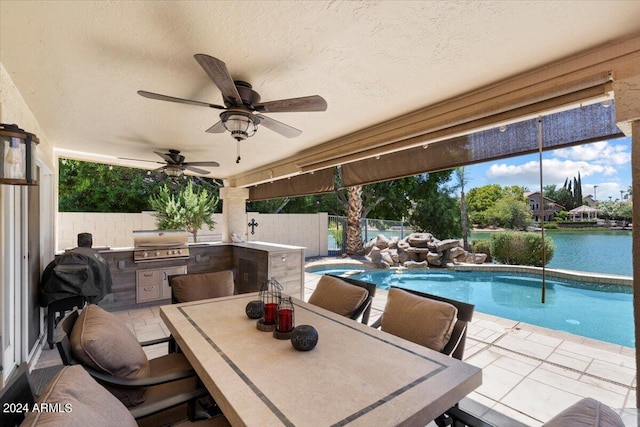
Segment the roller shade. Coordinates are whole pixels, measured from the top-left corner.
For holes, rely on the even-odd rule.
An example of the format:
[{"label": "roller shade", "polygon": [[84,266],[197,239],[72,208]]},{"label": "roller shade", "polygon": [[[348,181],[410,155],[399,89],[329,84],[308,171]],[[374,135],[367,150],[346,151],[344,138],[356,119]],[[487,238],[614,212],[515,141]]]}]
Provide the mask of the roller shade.
[{"label": "roller shade", "polygon": [[313,173],[309,173],[262,184],[249,188],[249,201],[265,200],[277,198],[317,194],[330,192],[334,190],[334,167],[328,169],[320,170]]},{"label": "roller shade", "polygon": [[[508,125],[503,130],[496,128],[442,141],[419,147],[341,165],[343,187],[390,180],[422,173],[443,170],[492,160],[537,152],[538,146],[538,137],[537,118]],[[615,124],[615,106],[612,100],[608,109],[599,103],[557,113],[542,117],[544,150],[548,150],[625,136]]]}]

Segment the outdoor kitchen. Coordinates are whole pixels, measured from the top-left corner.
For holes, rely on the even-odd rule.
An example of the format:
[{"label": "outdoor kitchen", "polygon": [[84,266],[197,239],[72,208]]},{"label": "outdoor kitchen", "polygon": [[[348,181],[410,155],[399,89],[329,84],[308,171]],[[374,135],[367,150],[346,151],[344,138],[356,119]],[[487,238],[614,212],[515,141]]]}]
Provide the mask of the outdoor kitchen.
[{"label": "outdoor kitchen", "polygon": [[302,298],[304,273],[304,247],[258,242],[225,243],[221,242],[188,243],[188,232],[181,230],[141,230],[133,232],[134,246],[120,248],[94,247],[108,263],[113,283],[112,290],[100,303],[102,307],[110,311],[170,303],[171,293],[167,277],[178,274],[202,273],[226,270],[234,270],[236,293],[257,292],[263,282],[272,277],[282,284],[286,294]]}]

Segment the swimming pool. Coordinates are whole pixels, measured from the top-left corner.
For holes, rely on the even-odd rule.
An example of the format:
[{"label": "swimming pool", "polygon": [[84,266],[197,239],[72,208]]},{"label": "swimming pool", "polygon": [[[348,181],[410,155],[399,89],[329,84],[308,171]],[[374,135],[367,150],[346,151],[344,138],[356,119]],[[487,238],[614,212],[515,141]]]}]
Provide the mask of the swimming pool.
[{"label": "swimming pool", "polygon": [[[401,275],[394,270],[366,270],[361,273],[350,277],[374,283],[381,289],[388,289],[391,285],[433,294],[474,304],[477,311],[519,321],[634,348],[635,344],[632,299],[632,290],[631,286],[581,283],[553,277],[546,277],[546,302],[541,304],[541,277],[531,274],[467,271],[433,271],[402,270]],[[333,267],[325,269],[312,269],[307,271],[319,274],[341,274],[341,272],[357,270],[353,267]]]}]

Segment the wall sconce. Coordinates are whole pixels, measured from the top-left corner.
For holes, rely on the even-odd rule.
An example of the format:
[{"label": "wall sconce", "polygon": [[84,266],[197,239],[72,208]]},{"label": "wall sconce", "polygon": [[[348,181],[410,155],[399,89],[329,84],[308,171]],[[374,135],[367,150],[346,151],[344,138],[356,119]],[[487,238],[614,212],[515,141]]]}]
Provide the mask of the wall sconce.
[{"label": "wall sconce", "polygon": [[40,142],[35,135],[25,131],[14,124],[0,124],[0,184],[19,185],[39,185],[36,176],[36,145]]}]

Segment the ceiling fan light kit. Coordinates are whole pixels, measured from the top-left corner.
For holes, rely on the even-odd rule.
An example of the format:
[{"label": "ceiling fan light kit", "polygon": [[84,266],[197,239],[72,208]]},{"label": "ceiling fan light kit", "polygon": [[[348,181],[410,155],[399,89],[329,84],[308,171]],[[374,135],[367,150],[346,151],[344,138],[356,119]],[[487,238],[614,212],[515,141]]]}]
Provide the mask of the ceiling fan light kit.
[{"label": "ceiling fan light kit", "polygon": [[220,117],[225,129],[230,132],[231,136],[238,142],[243,141],[255,134],[257,130],[257,126],[260,122],[259,118],[253,116],[250,112],[246,112],[238,109],[231,109],[221,113]]},{"label": "ceiling fan light kit", "polygon": [[[318,95],[279,100],[261,103],[260,96],[249,83],[238,80],[233,80],[224,62],[214,57],[203,54],[197,54],[193,56],[221,92],[225,107],[218,105],[139,90],[138,94],[146,98],[224,110],[219,116],[221,120],[205,131],[209,133],[220,133],[229,132],[234,140],[239,143],[255,135],[259,124],[287,138],[292,138],[300,135],[303,131],[258,113],[297,112],[325,111],[327,107],[326,101]],[[235,163],[239,163],[240,158],[239,154]]]}]

